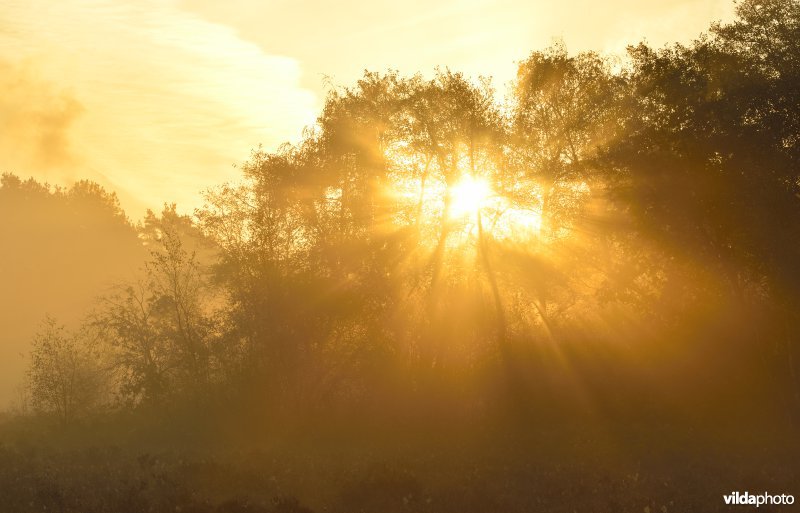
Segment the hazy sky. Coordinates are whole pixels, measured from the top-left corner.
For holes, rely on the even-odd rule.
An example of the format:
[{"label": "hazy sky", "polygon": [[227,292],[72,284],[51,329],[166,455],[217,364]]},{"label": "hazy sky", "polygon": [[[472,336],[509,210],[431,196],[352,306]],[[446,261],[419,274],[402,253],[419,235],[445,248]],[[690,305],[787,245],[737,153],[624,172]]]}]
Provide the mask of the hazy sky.
[{"label": "hazy sky", "polygon": [[200,190],[237,177],[233,164],[241,163],[260,142],[268,150],[287,140],[297,141],[303,126],[312,123],[324,97],[323,74],[341,86],[351,84],[364,69],[430,73],[438,64],[473,75],[492,75],[500,91],[514,75],[516,61],[562,37],[570,51],[589,49],[620,53],[626,44],[645,39],[653,45],[693,39],[713,21],[732,17],[733,0],[676,0],[645,2],[640,0],[480,1],[374,1],[140,0],[0,0],[0,169],[62,185],[79,178],[90,178],[117,192],[130,215],[138,219],[147,207],[158,208],[165,202],[175,202],[186,213],[200,203]]}]

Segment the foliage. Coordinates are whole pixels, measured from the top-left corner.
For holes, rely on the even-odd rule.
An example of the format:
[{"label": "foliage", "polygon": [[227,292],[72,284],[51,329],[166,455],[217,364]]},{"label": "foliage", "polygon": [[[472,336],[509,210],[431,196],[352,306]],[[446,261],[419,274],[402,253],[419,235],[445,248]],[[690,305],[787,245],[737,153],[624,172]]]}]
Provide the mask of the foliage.
[{"label": "foliage", "polygon": [[144,268],[144,275],[137,283],[120,286],[116,291],[101,298],[100,307],[93,316],[93,325],[103,331],[118,378],[121,396],[129,403],[160,404],[175,397],[198,398],[208,393],[208,386],[219,377],[220,368],[215,346],[218,328],[214,323],[216,300],[194,249],[190,254],[184,246],[184,239],[202,250],[204,243],[187,218],[176,214],[174,205],[165,209],[160,218],[150,212],[140,230],[152,254]]},{"label": "foliage", "polygon": [[[713,440],[722,429],[737,441],[757,430],[761,439],[792,440],[800,413],[800,116],[799,112],[800,4],[797,0],[743,0],[731,24],[717,24],[691,44],[652,49],[643,43],[629,48],[627,61],[619,63],[589,51],[572,56],[560,43],[524,59],[507,98],[500,99],[488,80],[473,81],[446,68],[429,77],[368,72],[352,87],[331,91],[315,125],[297,143],[269,152],[259,148],[242,167],[242,181],[211,190],[192,219],[168,205],[160,215],[149,212],[136,233],[150,255],[139,277],[102,296],[91,319],[114,375],[120,415],[156,419],[186,437],[211,433],[264,441],[289,435],[337,446],[342,440],[392,440],[379,451],[460,437],[491,447],[510,433],[521,448],[551,427],[578,426],[598,439],[624,441],[632,432],[655,440],[662,429],[679,438]],[[470,462],[453,471],[465,480],[449,487],[440,460],[429,476],[387,468],[342,485],[340,496],[315,502],[333,510],[541,510],[522,489],[532,482],[589,484],[555,464],[551,477],[530,470],[512,456],[512,472],[487,471],[487,493],[470,496]],[[93,404],[89,346],[50,323],[34,343],[31,396],[40,409],[57,413],[65,422]],[[665,499],[646,499],[661,485],[640,483],[638,470],[624,475],[644,495],[603,505],[610,511],[667,507]],[[49,189],[6,176],[2,187],[47,195]],[[300,503],[283,497],[262,510],[302,510]],[[191,498],[183,502],[201,509],[239,505]],[[83,183],[68,194],[104,198],[93,185]],[[429,502],[421,500],[428,482],[439,485]],[[602,482],[600,464],[589,471],[587,481]],[[559,448],[572,447],[566,435],[553,441]],[[106,196],[102,209],[115,211],[115,203]],[[580,489],[600,501],[597,490]],[[680,508],[704,501],[685,499]]]},{"label": "foliage", "polygon": [[81,417],[91,413],[105,402],[106,377],[97,353],[96,340],[92,340],[89,330],[82,330],[76,333],[69,333],[52,318],[47,316],[33,341],[28,379],[31,405],[37,411],[53,415],[62,425],[66,425]]}]

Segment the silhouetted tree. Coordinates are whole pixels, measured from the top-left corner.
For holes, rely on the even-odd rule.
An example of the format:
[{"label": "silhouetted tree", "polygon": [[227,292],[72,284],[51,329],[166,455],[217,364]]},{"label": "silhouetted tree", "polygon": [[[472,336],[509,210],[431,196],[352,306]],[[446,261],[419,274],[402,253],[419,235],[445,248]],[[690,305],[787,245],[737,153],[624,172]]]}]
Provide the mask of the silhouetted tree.
[{"label": "silhouetted tree", "polygon": [[106,399],[107,376],[100,360],[96,339],[91,338],[91,332],[85,329],[72,334],[63,327],[57,324],[56,320],[48,316],[43,322],[39,331],[33,339],[28,372],[28,380],[31,404],[35,411],[52,415],[64,426],[87,414],[103,404]]}]

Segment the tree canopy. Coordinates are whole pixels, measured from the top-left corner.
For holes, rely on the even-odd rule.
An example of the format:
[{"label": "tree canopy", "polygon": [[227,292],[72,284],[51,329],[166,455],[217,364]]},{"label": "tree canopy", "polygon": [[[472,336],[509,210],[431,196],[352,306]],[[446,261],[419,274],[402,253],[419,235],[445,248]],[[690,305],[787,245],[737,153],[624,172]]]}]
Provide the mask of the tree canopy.
[{"label": "tree canopy", "polygon": [[[500,98],[487,78],[476,81],[445,68],[428,77],[367,71],[354,86],[332,89],[318,119],[298,143],[270,152],[258,148],[242,167],[242,182],[211,189],[193,219],[167,207],[159,216],[151,212],[135,230],[140,246],[151,254],[139,277],[102,296],[90,322],[103,333],[114,364],[120,395],[134,406],[219,401],[267,411],[346,409],[380,412],[389,402],[409,413],[426,407],[487,413],[496,407],[539,412],[548,387],[568,386],[577,397],[585,385],[598,403],[613,402],[614,389],[641,372],[656,372],[655,383],[679,372],[687,387],[740,370],[748,377],[725,393],[715,388],[705,393],[756,399],[762,388],[776,391],[797,412],[800,279],[800,191],[798,133],[799,2],[748,0],[739,3],[735,22],[715,25],[691,44],[653,49],[644,44],[630,47],[623,63],[592,52],[570,54],[560,42],[523,60],[506,97]],[[113,196],[86,181],[56,192],[6,174],[1,192],[8,196],[53,198],[92,209],[84,215],[132,230]],[[688,377],[686,366],[701,365],[709,354],[725,355],[725,363]]]}]

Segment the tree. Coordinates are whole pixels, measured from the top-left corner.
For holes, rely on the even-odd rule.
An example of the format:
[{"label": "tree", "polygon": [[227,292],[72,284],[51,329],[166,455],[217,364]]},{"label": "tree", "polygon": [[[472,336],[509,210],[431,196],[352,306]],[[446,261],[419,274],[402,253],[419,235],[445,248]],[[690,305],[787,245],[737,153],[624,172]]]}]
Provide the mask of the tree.
[{"label": "tree", "polygon": [[95,314],[94,323],[105,335],[106,340],[111,349],[111,360],[117,375],[119,391],[123,398],[130,403],[160,404],[169,389],[167,372],[169,368],[169,349],[165,340],[160,336],[153,309],[153,301],[145,281],[140,281],[135,284],[118,287],[115,292],[104,296],[100,299],[101,307]]},{"label": "tree", "polygon": [[54,319],[48,316],[41,325],[40,330],[33,339],[28,374],[31,404],[36,411],[56,417],[62,426],[68,425],[77,419],[90,413],[105,402],[106,374],[100,360],[96,341],[85,328],[74,333],[70,333]]},{"label": "tree", "polygon": [[[151,259],[145,263],[144,274],[137,282],[118,286],[115,292],[102,297],[93,324],[102,329],[111,348],[120,383],[120,391],[131,403],[156,405],[175,397],[202,399],[209,391],[209,384],[220,379],[220,362],[226,358],[224,348],[217,347],[218,333],[216,313],[222,307],[223,299],[214,293],[206,278],[207,272],[199,260],[197,252],[202,251],[207,259],[212,259],[213,249],[186,217],[176,214],[174,205],[166,208],[159,218],[150,211],[140,231],[151,252]],[[187,243],[196,249],[186,250]]]},{"label": "tree", "polygon": [[570,56],[562,42],[542,52],[534,52],[520,64],[511,100],[511,128],[514,140],[509,153],[509,166],[518,172],[518,179],[533,179],[538,187],[541,199],[542,236],[546,238],[558,238],[562,229],[572,226],[582,190],[575,185],[594,183],[593,162],[606,143],[615,139],[620,133],[619,117],[625,85],[623,76],[612,73],[610,60],[592,52]]},{"label": "tree", "polygon": [[[797,136],[798,102],[800,1],[746,0],[737,4],[738,19],[728,25],[717,24],[690,45],[673,45],[655,51],[643,44],[629,48],[631,67],[628,79],[630,100],[621,117],[624,129],[603,151],[612,197],[627,221],[618,240],[624,243],[618,267],[609,273],[617,278],[615,289],[619,292],[629,291],[643,299],[642,303],[669,326],[688,325],[690,317],[704,323],[721,318],[740,327],[738,334],[747,334],[747,341],[738,347],[744,358],[757,358],[764,365],[761,371],[800,401],[800,382],[797,369],[800,292],[800,273],[796,264],[800,256],[800,202],[798,196],[800,149]],[[705,343],[722,345],[724,337],[715,337]],[[721,345],[708,350],[723,350]]]},{"label": "tree", "polygon": [[23,180],[11,174],[3,174],[0,180],[0,275],[3,292],[0,296],[0,322],[4,341],[0,346],[0,403],[8,401],[11,384],[23,377],[24,367],[16,364],[16,354],[26,353],[44,312],[48,312],[67,325],[77,324],[92,305],[98,292],[128,275],[144,262],[146,255],[135,229],[123,212],[115,195],[90,182],[79,181],[67,187],[52,186],[29,179]]}]

